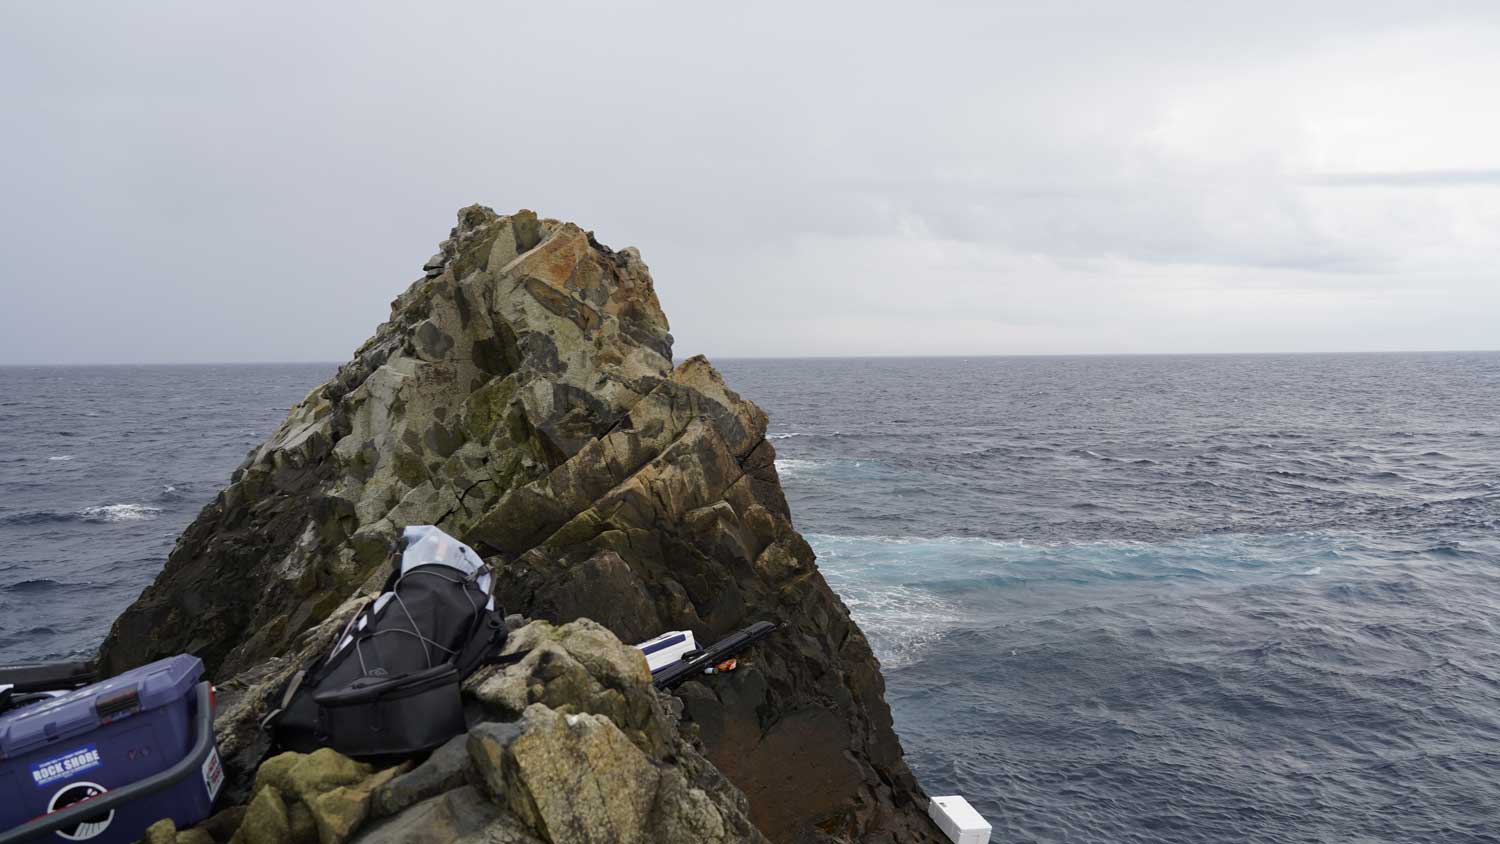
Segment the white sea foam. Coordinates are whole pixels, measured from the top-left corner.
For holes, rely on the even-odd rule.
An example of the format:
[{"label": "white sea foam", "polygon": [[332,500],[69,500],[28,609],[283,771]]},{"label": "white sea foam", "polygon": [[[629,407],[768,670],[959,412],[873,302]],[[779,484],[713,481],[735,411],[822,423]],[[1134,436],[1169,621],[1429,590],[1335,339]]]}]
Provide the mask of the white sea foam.
[{"label": "white sea foam", "polygon": [[795,437],[839,437],[843,435],[839,430],[825,433],[805,432],[792,432],[768,433],[765,438],[768,440],[778,440],[787,439]]},{"label": "white sea foam", "polygon": [[852,615],[861,626],[882,662],[887,666],[899,666],[915,662],[927,646],[961,623],[962,615],[956,606],[920,588],[895,584],[859,583],[851,578],[828,576],[830,584],[848,606]]},{"label": "white sea foam", "polygon": [[812,535],[806,537],[820,556],[820,569],[865,632],[883,664],[896,667],[916,661],[927,646],[963,623],[962,609],[938,593],[912,580],[920,580],[925,556],[917,545],[933,541],[907,537],[863,537]]},{"label": "white sea foam", "polygon": [[48,457],[48,461],[70,461],[74,459],[72,455],[57,455]]},{"label": "white sea foam", "polygon": [[817,461],[797,458],[778,458],[775,462],[778,474],[783,479],[794,478],[807,475],[817,470],[822,464]]},{"label": "white sea foam", "polygon": [[80,516],[86,521],[109,523],[128,521],[154,520],[162,512],[160,508],[137,504],[125,503],[107,505],[86,508],[80,512]]}]

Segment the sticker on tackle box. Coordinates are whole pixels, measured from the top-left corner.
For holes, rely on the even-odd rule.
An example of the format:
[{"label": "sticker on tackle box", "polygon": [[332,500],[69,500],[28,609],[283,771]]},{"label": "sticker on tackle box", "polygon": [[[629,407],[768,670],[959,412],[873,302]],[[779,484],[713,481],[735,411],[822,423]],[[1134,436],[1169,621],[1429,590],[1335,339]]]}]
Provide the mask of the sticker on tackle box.
[{"label": "sticker on tackle box", "polygon": [[210,802],[215,799],[224,781],[224,772],[216,746],[211,751],[201,767],[203,780]]},{"label": "sticker on tackle box", "polygon": [[44,787],[56,782],[68,779],[80,773],[98,767],[102,764],[99,752],[95,745],[89,744],[66,753],[31,765],[31,774],[36,787]]},{"label": "sticker on tackle box", "polygon": [[[102,813],[82,818],[71,825],[58,829],[56,835],[67,841],[85,841],[98,837],[108,830],[116,816],[115,811],[111,809]],[[81,781],[67,784],[52,797],[48,804],[47,813],[52,814],[107,793],[107,789],[96,783]]]}]

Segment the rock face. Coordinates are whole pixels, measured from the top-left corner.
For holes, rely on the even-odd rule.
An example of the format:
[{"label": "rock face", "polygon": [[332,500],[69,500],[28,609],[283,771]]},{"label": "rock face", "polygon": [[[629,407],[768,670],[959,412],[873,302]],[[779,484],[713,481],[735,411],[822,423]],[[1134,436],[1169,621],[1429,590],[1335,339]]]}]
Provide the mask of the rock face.
[{"label": "rock face", "polygon": [[[614,253],[574,224],[470,206],[417,281],[393,302],[391,318],[328,383],[310,393],[180,538],[158,580],[117,621],[100,657],[112,671],[181,651],[199,654],[225,686],[222,728],[231,765],[253,766],[265,747],[249,726],[266,688],[295,669],[300,654],[317,653],[355,605],[349,599],[377,587],[388,573],[387,548],[405,524],[435,524],[477,548],[497,570],[506,609],[559,622],[588,617],[604,627],[590,634],[637,642],[667,629],[689,628],[708,641],[761,618],[783,624],[736,672],[687,683],[679,691],[683,712],[712,762],[748,797],[748,816],[771,841],[937,841],[891,725],[878,665],[865,638],[816,569],[813,552],[792,526],[761,409],[734,393],[705,359],[671,362],[671,337],[646,266],[633,248]],[[476,678],[470,689],[482,708],[529,725],[541,744],[581,761],[618,746],[618,731],[654,760],[669,752],[672,731],[641,718],[645,697],[627,694],[626,666],[598,665],[533,630],[537,647],[526,668],[549,676],[540,696],[502,675]],[[547,795],[507,787],[529,829],[573,834],[586,820],[554,813]],[[568,785],[525,759],[528,738],[508,744],[510,771],[534,771],[534,784]],[[645,795],[627,803],[569,808],[618,819],[641,810]],[[580,704],[608,721],[553,719],[539,709]],[[682,790],[663,774],[651,793]],[[615,678],[595,691],[583,676]]]}]

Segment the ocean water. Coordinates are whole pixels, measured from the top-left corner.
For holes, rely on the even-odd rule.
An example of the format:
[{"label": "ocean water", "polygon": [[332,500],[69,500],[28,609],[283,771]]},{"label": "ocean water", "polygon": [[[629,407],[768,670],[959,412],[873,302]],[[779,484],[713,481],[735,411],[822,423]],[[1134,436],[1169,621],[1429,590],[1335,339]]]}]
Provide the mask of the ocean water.
[{"label": "ocean water", "polygon": [[[766,408],[794,518],[819,554],[823,571],[864,627],[885,667],[889,699],[912,766],[931,793],[962,793],[994,823],[996,842],[1471,842],[1500,840],[1500,354],[1453,354],[719,361],[731,385]],[[116,614],[150,579],[179,531],[286,410],[334,367],[0,369],[0,661],[86,653]]]},{"label": "ocean water", "polygon": [[1459,842],[1500,840],[1500,354],[1386,355],[742,361],[723,365],[732,384],[767,407],[792,512],[887,667],[888,697],[913,768],[931,793],[962,793],[994,823],[997,842]]},{"label": "ocean water", "polygon": [[157,574],[178,535],[226,482],[234,468],[277,427],[289,408],[335,372],[333,363],[269,366],[210,366],[0,367],[0,664],[91,656],[115,618]]}]

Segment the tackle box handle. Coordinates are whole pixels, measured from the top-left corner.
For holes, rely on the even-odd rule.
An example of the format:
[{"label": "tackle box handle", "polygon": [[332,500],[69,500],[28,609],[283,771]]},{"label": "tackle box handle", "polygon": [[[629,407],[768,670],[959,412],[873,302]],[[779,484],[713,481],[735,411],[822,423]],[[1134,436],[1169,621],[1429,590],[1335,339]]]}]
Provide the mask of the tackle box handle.
[{"label": "tackle box handle", "polygon": [[0,686],[12,686],[15,694],[73,689],[92,683],[97,679],[96,667],[91,661],[63,662],[34,665],[14,665],[0,666]]}]

